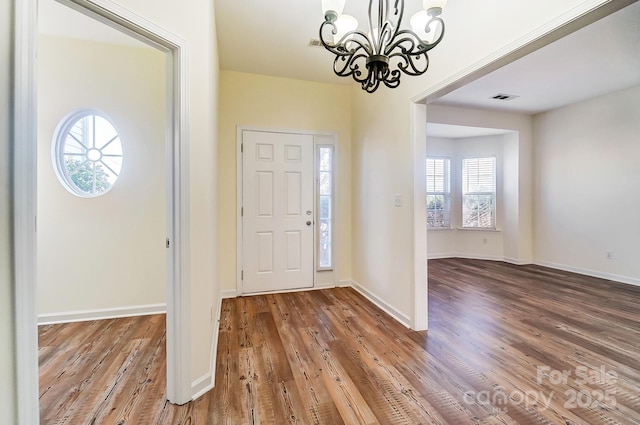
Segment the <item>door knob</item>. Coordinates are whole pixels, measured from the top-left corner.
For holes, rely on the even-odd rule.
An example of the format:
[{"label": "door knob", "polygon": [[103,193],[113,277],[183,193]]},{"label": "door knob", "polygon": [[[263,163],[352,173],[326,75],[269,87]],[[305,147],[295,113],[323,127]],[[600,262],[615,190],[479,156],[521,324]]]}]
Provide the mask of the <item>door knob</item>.
[{"label": "door knob", "polygon": [[307,226],[311,226],[312,222],[311,221],[307,221],[306,224]]}]

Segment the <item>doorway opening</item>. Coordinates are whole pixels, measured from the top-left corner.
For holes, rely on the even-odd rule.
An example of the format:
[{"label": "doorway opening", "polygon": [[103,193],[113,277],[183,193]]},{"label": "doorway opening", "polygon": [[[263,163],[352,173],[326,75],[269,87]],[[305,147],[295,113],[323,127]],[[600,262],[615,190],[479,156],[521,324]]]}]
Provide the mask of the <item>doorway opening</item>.
[{"label": "doorway opening", "polygon": [[[462,87],[479,79],[536,51],[633,3],[638,0],[626,0],[618,2],[602,2],[596,5],[586,2],[554,20],[491,55],[412,98],[411,105],[413,113],[411,126],[413,143],[414,174],[414,264],[416,265],[414,277],[414,291],[413,328],[419,330],[426,330],[428,326],[427,238],[426,223],[427,219],[426,188],[427,122],[442,124],[454,124],[481,127],[502,128],[500,123],[491,125],[479,122],[478,117],[471,117],[463,123],[459,120],[440,116],[438,120],[433,119],[435,114],[429,113],[429,105]],[[515,246],[512,251],[518,255],[509,259],[513,262],[529,262],[531,247],[518,241],[519,246]],[[519,143],[520,156],[525,156],[529,153],[522,148],[523,143]],[[488,102],[490,95],[482,97],[481,102]],[[509,154],[517,154],[516,150],[512,149]],[[545,99],[545,95],[537,98]],[[522,132],[519,138],[522,142]],[[513,147],[519,144],[511,143]]]},{"label": "doorway opening", "polygon": [[[166,73],[166,172],[167,189],[166,193],[167,337],[167,398],[173,403],[182,404],[191,400],[190,358],[189,223],[188,122],[187,108],[188,68],[187,45],[185,41],[135,14],[112,3],[97,3],[86,0],[67,0],[62,3],[163,52],[167,56]],[[38,353],[36,299],[36,254],[37,250],[36,229],[37,179],[37,108],[38,102],[37,81],[38,9],[37,0],[16,3],[16,65],[15,132],[23,140],[15,145],[15,232],[17,360],[18,378],[18,423],[39,424],[38,387]]]},{"label": "doorway opening", "polygon": [[[39,0],[38,78],[37,284],[36,299],[39,327],[40,408],[42,421],[49,422],[64,417],[80,422],[87,410],[77,408],[80,404],[91,408],[98,419],[127,387],[131,377],[141,382],[145,364],[166,363],[165,318],[167,301],[166,210],[167,175],[166,168],[166,53],[154,48],[53,0]],[[158,385],[146,385],[135,390],[164,401],[166,375],[146,379]],[[149,323],[131,319],[130,326],[116,327],[123,317],[137,317],[156,314],[155,322],[162,325],[163,333],[152,332]],[[135,353],[130,351],[130,344],[139,338],[153,341],[151,346],[137,345]],[[119,377],[117,366],[126,362],[129,374]],[[63,388],[84,388],[75,397]],[[154,357],[148,357],[146,350],[153,350]]]}]

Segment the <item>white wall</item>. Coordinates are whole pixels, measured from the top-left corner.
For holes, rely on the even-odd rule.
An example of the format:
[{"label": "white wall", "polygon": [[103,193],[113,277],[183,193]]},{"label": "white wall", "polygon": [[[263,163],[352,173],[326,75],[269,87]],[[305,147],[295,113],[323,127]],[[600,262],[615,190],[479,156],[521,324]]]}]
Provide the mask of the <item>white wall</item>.
[{"label": "white wall", "polygon": [[16,396],[14,318],[14,300],[13,245],[13,223],[12,216],[13,200],[11,184],[11,165],[12,157],[11,143],[12,138],[13,66],[13,1],[2,1],[0,5],[0,342],[0,409],[0,424],[16,424]]},{"label": "white wall", "polygon": [[[64,38],[41,36],[39,40],[38,94],[38,289],[38,313],[52,321],[78,311],[96,311],[94,317],[100,317],[103,309],[121,309],[166,303],[166,265],[164,241],[166,236],[165,119],[165,54],[155,49],[123,46]],[[51,148],[56,126],[67,114],[86,107],[97,108],[111,119],[119,132],[124,154],[122,170],[112,189],[100,197],[82,198],[69,193],[56,177],[51,158]]]},{"label": "white wall", "polygon": [[[632,283],[640,284],[640,264],[638,260],[640,233],[640,208],[638,160],[640,156],[638,137],[640,133],[640,87],[636,87],[534,116],[535,158],[535,224],[535,262],[542,264]],[[613,260],[607,260],[605,253],[608,249],[613,251]]]},{"label": "white wall", "polygon": [[216,188],[217,114],[217,83],[219,70],[213,2],[205,0],[187,0],[179,2],[164,0],[151,2],[144,0],[119,0],[120,5],[187,41],[189,48],[189,92],[189,147],[191,198],[190,232],[191,332],[192,347],[191,374],[194,381],[210,378],[213,340],[217,323],[211,320],[211,309],[218,305],[218,291],[216,273],[216,212],[217,192]]},{"label": "white wall", "polygon": [[[436,138],[427,138],[427,156],[446,157],[450,158],[451,174],[451,230],[432,229],[428,231],[428,258],[445,258],[449,257],[480,258],[500,260],[504,260],[504,240],[508,237],[503,229],[503,224],[507,217],[506,205],[512,201],[509,197],[518,195],[504,191],[504,181],[509,179],[505,174],[506,168],[504,151],[507,144],[506,135],[487,136],[452,139]],[[467,157],[496,157],[496,230],[477,230],[461,229],[462,216],[461,171],[462,160]]]},{"label": "white wall", "polygon": [[237,126],[249,126],[281,130],[303,130],[321,132],[334,132],[337,136],[337,146],[336,219],[338,231],[334,239],[340,254],[335,256],[340,280],[348,280],[351,276],[351,122],[351,90],[349,86],[304,81],[227,71],[222,71],[220,75],[219,178],[218,190],[220,195],[218,232],[220,236],[219,263],[219,277],[222,290],[236,290],[236,195],[237,169],[236,164]]}]

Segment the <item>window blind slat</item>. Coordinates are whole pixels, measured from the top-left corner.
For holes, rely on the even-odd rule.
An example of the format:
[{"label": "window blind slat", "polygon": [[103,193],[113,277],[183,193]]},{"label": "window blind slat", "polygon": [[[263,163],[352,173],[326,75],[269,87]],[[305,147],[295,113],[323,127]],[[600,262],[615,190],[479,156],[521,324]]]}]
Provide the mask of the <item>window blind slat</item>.
[{"label": "window blind slat", "polygon": [[447,158],[427,158],[426,163],[427,215],[427,224],[428,228],[450,228],[450,160]]},{"label": "window blind slat", "polygon": [[487,157],[483,158],[463,158],[462,171],[463,213],[463,227],[495,228],[496,172],[496,157]]}]

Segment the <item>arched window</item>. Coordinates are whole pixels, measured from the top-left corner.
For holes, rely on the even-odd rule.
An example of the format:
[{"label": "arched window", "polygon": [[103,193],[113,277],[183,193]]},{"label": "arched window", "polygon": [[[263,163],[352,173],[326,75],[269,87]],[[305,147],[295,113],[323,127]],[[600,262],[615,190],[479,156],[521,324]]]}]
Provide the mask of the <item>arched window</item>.
[{"label": "arched window", "polygon": [[74,195],[82,197],[96,197],[107,193],[114,185],[122,169],[123,158],[122,143],[117,130],[109,118],[100,111],[92,109],[83,109],[67,116],[59,124],[54,134],[52,149],[52,160],[57,176],[65,188]]}]

